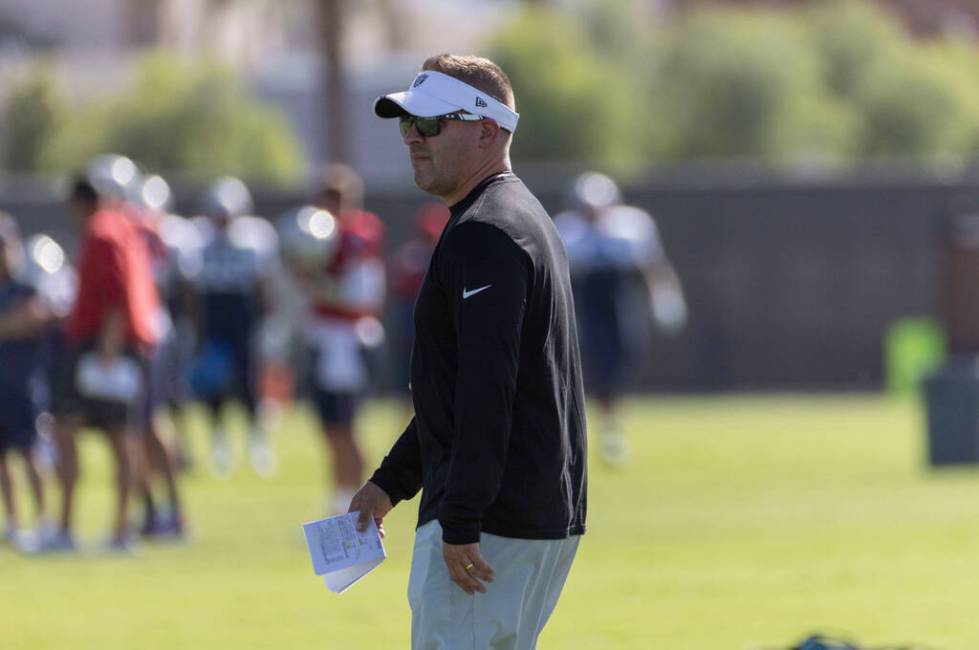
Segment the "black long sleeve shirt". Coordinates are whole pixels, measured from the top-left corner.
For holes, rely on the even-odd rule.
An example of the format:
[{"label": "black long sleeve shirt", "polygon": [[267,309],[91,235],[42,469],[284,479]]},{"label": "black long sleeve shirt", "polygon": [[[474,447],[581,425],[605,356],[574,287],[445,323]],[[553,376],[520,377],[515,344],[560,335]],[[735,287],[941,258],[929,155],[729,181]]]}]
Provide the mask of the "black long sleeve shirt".
[{"label": "black long sleeve shirt", "polygon": [[393,503],[412,498],[423,487],[418,526],[438,518],[447,544],[477,543],[481,531],[507,537],[530,539],[558,539],[585,532],[587,459],[583,385],[568,267],[563,244],[547,213],[518,177],[506,172],[486,179],[452,209],[450,219],[435,250],[415,307],[416,338],[412,354],[411,387],[416,415],[370,479],[388,494]]}]

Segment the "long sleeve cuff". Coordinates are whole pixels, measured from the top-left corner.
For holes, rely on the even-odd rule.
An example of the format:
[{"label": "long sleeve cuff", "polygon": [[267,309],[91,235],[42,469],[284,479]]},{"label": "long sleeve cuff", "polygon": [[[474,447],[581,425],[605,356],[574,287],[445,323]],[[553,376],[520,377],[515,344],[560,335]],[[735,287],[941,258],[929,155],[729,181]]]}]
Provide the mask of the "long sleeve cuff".
[{"label": "long sleeve cuff", "polygon": [[442,536],[443,542],[455,545],[471,544],[480,542],[481,520],[468,517],[451,515],[444,506],[438,517],[443,532]]},{"label": "long sleeve cuff", "polygon": [[383,467],[378,467],[369,480],[383,490],[388,496],[393,506],[401,501],[409,499],[415,494],[407,490],[400,483],[395,472]]}]

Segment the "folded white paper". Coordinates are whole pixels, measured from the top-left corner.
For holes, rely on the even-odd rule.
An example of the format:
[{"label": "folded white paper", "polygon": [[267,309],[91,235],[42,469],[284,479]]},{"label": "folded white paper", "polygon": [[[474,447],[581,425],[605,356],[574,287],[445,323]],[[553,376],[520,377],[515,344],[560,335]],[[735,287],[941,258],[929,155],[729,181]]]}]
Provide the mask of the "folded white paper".
[{"label": "folded white paper", "polygon": [[356,530],[358,511],[344,514],[303,524],[303,531],[315,574],[322,576],[327,587],[335,593],[342,593],[381,563],[387,557],[375,523],[372,518],[365,531],[361,533]]}]

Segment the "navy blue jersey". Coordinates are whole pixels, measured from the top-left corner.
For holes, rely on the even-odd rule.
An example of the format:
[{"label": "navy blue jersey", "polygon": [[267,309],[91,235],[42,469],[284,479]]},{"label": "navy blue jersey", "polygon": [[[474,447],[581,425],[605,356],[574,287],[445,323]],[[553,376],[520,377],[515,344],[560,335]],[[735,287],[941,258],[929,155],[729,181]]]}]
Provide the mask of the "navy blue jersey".
[{"label": "navy blue jersey", "polygon": [[203,338],[218,338],[235,340],[249,337],[260,316],[260,286],[264,274],[263,263],[255,250],[237,245],[225,236],[217,236],[204,248],[201,269],[194,279],[195,290],[202,304]]},{"label": "navy blue jersey", "polygon": [[[0,389],[6,394],[28,395],[36,389],[36,382],[40,367],[41,331],[32,336],[16,339],[0,340]],[[36,290],[31,285],[15,280],[0,284],[0,314],[6,314],[23,307],[25,303],[36,295]]]}]

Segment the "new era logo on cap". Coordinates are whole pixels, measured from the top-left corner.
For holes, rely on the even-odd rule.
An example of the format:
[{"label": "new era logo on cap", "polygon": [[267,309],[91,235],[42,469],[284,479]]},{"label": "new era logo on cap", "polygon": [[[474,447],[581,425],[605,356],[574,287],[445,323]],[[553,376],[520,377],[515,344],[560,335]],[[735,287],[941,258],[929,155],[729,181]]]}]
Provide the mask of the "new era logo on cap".
[{"label": "new era logo on cap", "polygon": [[415,80],[412,85],[413,88],[416,88],[422,84],[428,78],[428,74],[420,74]]},{"label": "new era logo on cap", "polygon": [[480,97],[477,96],[475,102],[475,106],[478,107],[483,107],[483,108],[487,107],[487,103]]}]

